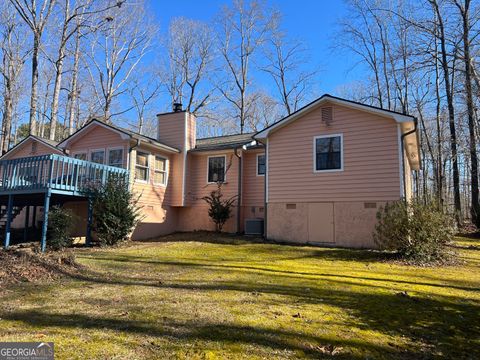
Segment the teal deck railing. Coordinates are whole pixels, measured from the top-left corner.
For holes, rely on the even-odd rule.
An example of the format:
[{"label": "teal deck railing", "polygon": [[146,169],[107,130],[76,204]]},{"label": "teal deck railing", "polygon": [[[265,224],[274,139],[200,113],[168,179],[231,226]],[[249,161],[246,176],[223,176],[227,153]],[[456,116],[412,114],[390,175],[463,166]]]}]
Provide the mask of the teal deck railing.
[{"label": "teal deck railing", "polygon": [[127,169],[119,168],[77,159],[66,156],[52,154],[50,155],[37,156],[6,160],[0,160],[0,194],[30,193],[51,191],[53,193],[58,193],[76,195],[82,195],[89,187],[105,183],[110,175],[122,175],[127,176]]}]

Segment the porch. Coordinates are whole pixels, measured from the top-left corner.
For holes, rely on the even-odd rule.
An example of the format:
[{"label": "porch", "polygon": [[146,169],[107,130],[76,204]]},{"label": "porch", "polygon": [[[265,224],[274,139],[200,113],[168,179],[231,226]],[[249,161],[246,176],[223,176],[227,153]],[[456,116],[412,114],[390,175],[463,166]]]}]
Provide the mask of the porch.
[{"label": "porch", "polygon": [[[6,160],[0,160],[0,228],[4,228],[5,232],[4,239],[4,247],[9,248],[11,237],[11,226],[13,219],[25,209],[26,211],[24,233],[25,238],[30,225],[31,217],[29,213],[33,209],[33,219],[35,219],[38,207],[43,207],[41,231],[41,249],[45,252],[49,209],[51,204],[62,204],[67,201],[82,199],[89,202],[87,219],[86,240],[88,246],[91,239],[90,229],[92,218],[90,188],[104,185],[110,176],[129,176],[126,169],[104,165],[60,155],[52,154],[48,155],[37,156]],[[32,220],[32,225],[36,224]]]}]

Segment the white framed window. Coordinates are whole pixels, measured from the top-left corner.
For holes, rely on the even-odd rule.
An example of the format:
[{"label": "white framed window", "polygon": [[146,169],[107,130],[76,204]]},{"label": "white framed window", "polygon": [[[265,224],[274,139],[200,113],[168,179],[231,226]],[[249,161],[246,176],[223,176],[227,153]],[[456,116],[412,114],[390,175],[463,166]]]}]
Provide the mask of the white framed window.
[{"label": "white framed window", "polygon": [[145,152],[139,151],[136,152],[135,174],[135,180],[139,182],[145,182],[145,183],[149,181],[149,156],[150,154]]},{"label": "white framed window", "polygon": [[314,172],[328,172],[343,171],[343,134],[332,134],[330,135],[315,136],[313,140],[313,155],[314,161],[313,168]]},{"label": "white framed window", "polygon": [[154,171],[154,177],[153,181],[155,185],[166,185],[167,179],[167,159],[163,157],[157,155],[155,156]]},{"label": "white framed window", "polygon": [[120,148],[109,148],[108,151],[108,165],[111,166],[122,168],[124,167],[124,150],[121,146]]},{"label": "white framed window", "polygon": [[226,167],[226,155],[222,155],[220,156],[209,156],[207,160],[207,183],[226,182],[226,173],[225,175]]},{"label": "white framed window", "polygon": [[87,160],[87,153],[86,151],[84,152],[78,152],[73,154],[73,157],[76,159],[83,160]]},{"label": "white framed window", "polygon": [[105,164],[105,149],[95,149],[90,151],[90,161],[95,162],[93,163]]},{"label": "white framed window", "polygon": [[265,154],[257,154],[256,159],[256,166],[257,170],[256,175],[259,176],[264,176],[266,172],[266,159]]}]

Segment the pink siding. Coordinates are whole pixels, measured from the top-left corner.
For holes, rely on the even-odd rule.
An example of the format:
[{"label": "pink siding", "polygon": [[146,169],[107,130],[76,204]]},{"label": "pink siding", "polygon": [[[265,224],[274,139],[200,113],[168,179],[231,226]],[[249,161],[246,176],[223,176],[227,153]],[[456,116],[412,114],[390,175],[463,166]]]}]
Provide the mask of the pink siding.
[{"label": "pink siding", "polygon": [[[171,195],[170,187],[175,180],[172,175],[172,163],[170,155],[157,150],[153,150],[144,146],[140,146],[134,150],[150,154],[149,157],[149,179],[148,183],[136,181],[133,182],[133,188],[135,192],[141,195],[140,200],[141,204],[170,205]],[[167,159],[167,184],[166,186],[159,184],[154,184],[154,162],[155,156],[160,156]],[[135,172],[132,168],[132,180],[134,177]],[[136,158],[132,163],[134,167]]]},{"label": "pink siding", "polygon": [[238,159],[235,155],[232,150],[227,150],[223,152],[195,153],[189,153],[188,158],[189,168],[187,174],[187,182],[186,205],[193,206],[202,205],[206,204],[201,198],[209,194],[211,191],[216,189],[217,184],[207,184],[207,176],[208,156],[226,156],[226,165],[228,169],[226,175],[226,181],[222,187],[222,191],[225,198],[228,198],[237,195],[238,191]]},{"label": "pink siding", "polygon": [[243,216],[242,225],[244,219],[253,218],[264,217],[264,193],[265,189],[264,186],[265,176],[257,176],[257,154],[264,154],[264,150],[262,149],[248,151],[243,153],[243,161],[242,206]]},{"label": "pink siding", "polygon": [[[229,198],[238,194],[238,159],[234,154],[232,150],[227,150],[222,152],[194,153],[189,153],[187,160],[189,166],[187,171],[186,196],[186,208],[182,208],[179,213],[179,226],[178,230],[183,231],[198,230],[203,229],[214,230],[213,224],[208,216],[208,206],[202,197],[207,196],[212,191],[216,189],[217,184],[207,184],[207,169],[209,156],[226,156],[227,171],[226,176],[226,181],[222,187],[222,190],[225,198]],[[231,219],[227,223],[224,230],[228,232],[232,232],[236,231],[236,207]]]},{"label": "pink siding", "polygon": [[173,164],[171,174],[175,181],[170,185],[171,191],[171,206],[184,206],[184,185],[185,171],[188,166],[185,162],[187,157],[186,154],[188,150],[195,147],[196,134],[196,120],[195,116],[184,112],[175,112],[171,113],[161,114],[157,116],[158,120],[158,139],[165,144],[179,149],[182,152],[173,156],[172,160]]},{"label": "pink siding", "polygon": [[[3,160],[13,159],[25,157],[45,155],[52,154],[62,154],[61,150],[56,150],[48,146],[37,140],[30,138],[23,143],[12,150],[3,157]],[[36,145],[36,149],[31,146],[35,141]]]},{"label": "pink siding", "polygon": [[[268,140],[268,202],[294,202],[387,200],[398,199],[400,195],[400,173],[397,124],[393,120],[341,106],[334,105],[333,122],[328,126],[321,120],[321,108],[316,109],[273,133]],[[327,134],[343,134],[344,154],[344,171],[321,173],[313,173],[313,137]]]},{"label": "pink siding", "polygon": [[85,130],[82,134],[69,144],[68,148],[69,154],[73,157],[75,153],[82,152],[87,152],[87,160],[90,160],[90,152],[94,150],[105,149],[105,162],[107,165],[108,159],[108,149],[122,147],[124,150],[124,167],[127,167],[127,161],[129,146],[129,140],[123,139],[120,134],[112,129],[106,128],[96,124]]},{"label": "pink siding", "polygon": [[185,122],[186,112],[175,112],[171,113],[161,114],[157,116],[158,120],[158,140],[163,143],[181,150],[183,149],[185,138]]}]

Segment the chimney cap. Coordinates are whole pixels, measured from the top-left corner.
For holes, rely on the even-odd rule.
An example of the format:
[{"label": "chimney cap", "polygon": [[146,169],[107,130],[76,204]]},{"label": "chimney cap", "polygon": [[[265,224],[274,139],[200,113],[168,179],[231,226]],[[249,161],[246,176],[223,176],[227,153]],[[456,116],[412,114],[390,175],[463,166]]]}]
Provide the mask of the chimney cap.
[{"label": "chimney cap", "polygon": [[173,105],[173,112],[181,112],[182,110],[182,103],[178,102],[174,102]]}]

